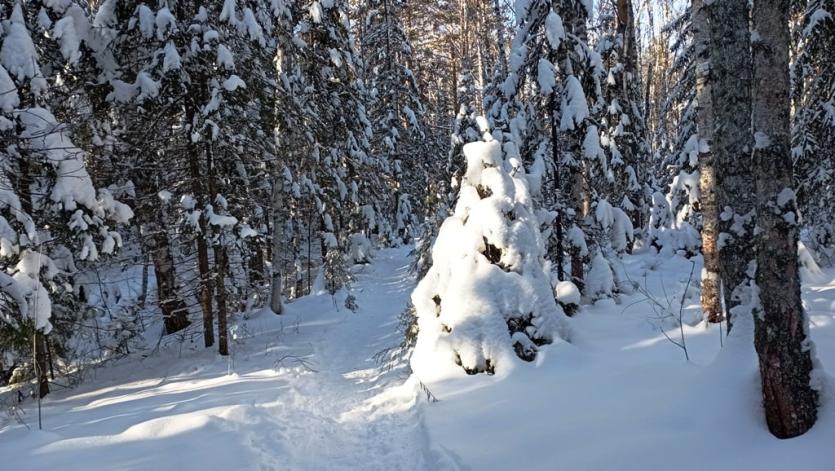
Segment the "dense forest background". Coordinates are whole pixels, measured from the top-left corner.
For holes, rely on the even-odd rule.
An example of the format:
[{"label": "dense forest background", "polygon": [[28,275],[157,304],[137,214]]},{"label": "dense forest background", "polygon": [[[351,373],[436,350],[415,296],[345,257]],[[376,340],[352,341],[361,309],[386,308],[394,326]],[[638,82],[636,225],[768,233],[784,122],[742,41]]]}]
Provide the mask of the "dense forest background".
[{"label": "dense forest background", "polygon": [[[635,292],[618,259],[637,250],[704,258],[700,294],[704,318],[731,331],[736,315],[753,314],[769,427],[778,436],[796,436],[814,423],[817,392],[809,383],[813,368],[800,296],[799,263],[832,264],[835,163],[835,5],[829,0],[744,0],[669,2],[618,0],[340,0],[148,0],[2,0],[0,7],[0,375],[3,384],[36,380],[45,396],[55,375],[81,376],[82,366],[174,342],[197,342],[228,355],[230,319],[266,307],[281,315],[285,303],[324,290],[348,310],[357,309],[350,267],[368,262],[376,248],[414,244],[415,276],[432,278],[457,253],[472,250],[504,272],[544,278],[518,286],[555,294],[546,307],[520,304],[515,312],[502,312],[514,354],[531,361],[542,344],[570,336],[565,319],[580,305]],[[439,329],[434,343],[451,325],[429,324],[428,315],[442,318],[441,283],[418,287],[427,304],[416,304],[403,322],[407,348],[423,349],[417,327]],[[433,261],[433,243],[454,238],[449,216],[482,221],[473,247],[441,244]],[[494,373],[498,356],[472,354],[451,340],[459,365],[471,373]]]}]

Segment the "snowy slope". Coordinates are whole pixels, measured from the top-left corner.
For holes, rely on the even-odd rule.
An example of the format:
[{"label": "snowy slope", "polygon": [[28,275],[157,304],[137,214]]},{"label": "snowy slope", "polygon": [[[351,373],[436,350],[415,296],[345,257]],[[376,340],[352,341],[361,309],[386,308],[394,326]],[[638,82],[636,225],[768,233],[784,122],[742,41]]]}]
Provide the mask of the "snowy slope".
[{"label": "snowy slope", "polygon": [[[755,358],[750,341],[729,342],[721,350],[717,327],[685,327],[685,337],[691,362],[658,331],[662,326],[674,340],[679,331],[671,320],[658,321],[642,293],[585,307],[572,319],[573,343],[548,346],[535,364],[520,363],[504,378],[481,375],[426,384],[439,401],[429,403],[413,378],[405,382],[402,364],[390,371],[378,368],[373,354],[398,343],[397,318],[415,284],[408,273],[408,248],[380,251],[372,265],[358,267],[355,289],[360,308],[355,315],[329,296],[309,296],[288,305],[288,313],[281,317],[263,312],[240,323],[230,362],[195,346],[97,370],[96,378],[75,389],[55,392],[44,401],[45,431],[37,431],[35,409],[27,401],[24,418],[32,430],[11,421],[0,427],[0,470],[136,470],[140,469],[295,470],[299,469],[426,470],[454,469],[645,470],[672,468],[678,470],[802,469],[829,470],[835,459],[835,416],[828,391],[818,424],[805,436],[781,442],[768,434],[761,416]],[[628,256],[625,271],[661,303],[670,298],[675,313],[692,265],[681,257],[659,262],[643,256]],[[826,272],[804,287],[820,361],[833,372],[835,362],[835,271]],[[685,321],[698,316],[698,290],[691,286],[686,298]]]}]

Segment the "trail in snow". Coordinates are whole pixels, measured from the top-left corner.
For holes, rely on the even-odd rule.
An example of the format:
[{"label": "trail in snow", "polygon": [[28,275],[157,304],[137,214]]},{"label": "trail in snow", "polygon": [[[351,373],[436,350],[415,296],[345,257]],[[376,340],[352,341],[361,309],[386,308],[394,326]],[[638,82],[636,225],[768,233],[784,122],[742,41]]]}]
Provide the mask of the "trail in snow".
[{"label": "trail in snow", "polygon": [[[423,404],[417,400],[414,388],[401,385],[405,379],[403,364],[389,370],[376,363],[374,354],[399,343],[397,320],[415,283],[408,271],[408,248],[381,250],[373,264],[356,268],[354,290],[360,309],[354,314],[329,295],[308,296],[288,305],[283,317],[262,311],[249,320],[240,320],[229,362],[197,346],[177,359],[170,353],[97,371],[98,377],[76,389],[56,392],[44,402],[45,431],[30,430],[12,423],[0,429],[0,454],[14,470],[72,469],[254,469],[269,470],[292,469],[442,469],[458,467],[453,457],[430,444],[423,417]],[[26,422],[36,425],[34,408],[27,408]]]},{"label": "trail in snow", "polygon": [[[354,291],[361,309],[354,314],[329,295],[311,295],[288,305],[285,316],[262,312],[249,319],[237,319],[231,358],[222,358],[198,345],[185,345],[181,355],[170,349],[143,360],[132,359],[100,369],[79,388],[57,391],[44,401],[45,429],[37,432],[35,410],[29,400],[24,418],[33,430],[12,422],[0,423],[0,469],[43,470],[352,470],[514,469],[524,462],[525,469],[562,470],[659,470],[672,463],[681,470],[794,469],[828,469],[835,458],[835,421],[833,363],[835,348],[835,270],[829,270],[804,284],[804,297],[818,354],[828,374],[818,423],[806,436],[779,441],[767,432],[762,416],[756,359],[750,338],[726,339],[723,349],[717,326],[684,326],[691,362],[661,332],[678,335],[678,327],[649,308],[646,295],[639,293],[586,306],[572,319],[573,344],[557,343],[543,348],[535,363],[518,362],[509,376],[466,375],[426,384],[441,402],[427,403],[402,363],[387,371],[374,361],[375,354],[400,342],[396,324],[414,284],[408,269],[408,248],[381,250],[372,264],[356,268]],[[683,298],[685,320],[699,319],[698,291],[690,282],[691,262],[680,257],[658,260],[648,253],[624,258],[624,271],[676,314]]]}]

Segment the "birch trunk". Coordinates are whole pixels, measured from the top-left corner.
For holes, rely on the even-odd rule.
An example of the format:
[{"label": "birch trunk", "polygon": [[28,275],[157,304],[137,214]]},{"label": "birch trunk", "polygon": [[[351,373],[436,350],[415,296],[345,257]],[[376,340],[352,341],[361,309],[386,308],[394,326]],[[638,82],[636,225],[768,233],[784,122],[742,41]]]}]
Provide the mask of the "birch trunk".
[{"label": "birch trunk", "polygon": [[702,228],[701,232],[704,266],[701,279],[701,302],[704,318],[710,322],[714,323],[722,321],[721,292],[721,280],[719,272],[719,254],[717,244],[719,212],[716,197],[716,177],[714,165],[713,136],[715,127],[714,114],[711,92],[710,29],[709,6],[702,0],[692,0],[696,64],[697,123],[699,142],[700,199],[699,204],[702,217]]},{"label": "birch trunk", "polygon": [[760,302],[754,314],[755,346],[758,354],[766,421],[771,432],[779,438],[789,438],[805,433],[816,422],[818,393],[810,385],[813,365],[807,320],[802,306],[797,254],[798,232],[796,205],[793,190],[793,170],[790,139],[789,20],[790,0],[756,0],[753,7],[753,30],[757,36],[752,36],[753,67],[752,124],[755,142],[753,155],[756,179],[757,225],[759,231],[756,279]]}]

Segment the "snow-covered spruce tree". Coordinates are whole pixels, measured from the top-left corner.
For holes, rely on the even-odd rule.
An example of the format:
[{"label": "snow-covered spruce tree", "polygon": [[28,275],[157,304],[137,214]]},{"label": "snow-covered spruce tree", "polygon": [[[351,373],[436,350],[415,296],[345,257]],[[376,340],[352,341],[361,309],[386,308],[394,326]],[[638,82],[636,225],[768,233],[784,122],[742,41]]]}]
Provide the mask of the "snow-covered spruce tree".
[{"label": "snow-covered spruce tree", "polygon": [[638,67],[638,50],[632,2],[628,0],[607,1],[602,5],[598,25],[602,32],[595,45],[595,49],[600,56],[607,72],[602,88],[605,105],[600,116],[601,144],[609,155],[610,165],[615,177],[610,193],[614,203],[629,215],[633,226],[640,228],[644,225],[648,211],[645,188],[641,181],[649,164],[650,150],[647,140],[640,75]]},{"label": "snow-covered spruce tree", "polygon": [[[533,169],[542,168],[543,182],[544,208],[552,214],[554,240],[549,245],[549,252],[557,264],[557,275],[562,277],[565,254],[570,255],[571,280],[582,287],[586,265],[589,237],[592,212],[595,202],[609,194],[614,178],[601,143],[599,126],[594,117],[599,116],[603,103],[600,83],[605,71],[600,56],[588,45],[587,22],[590,5],[575,1],[542,1],[522,2],[511,53],[509,73],[501,88],[501,97],[493,106],[490,113],[494,123],[508,122],[506,136],[528,135],[521,140],[514,137],[520,153]],[[509,117],[515,114],[517,118],[514,124]],[[544,164],[537,164],[538,158],[544,159]]]},{"label": "snow-covered spruce tree", "polygon": [[835,44],[835,3],[831,0],[810,0],[795,2],[800,20],[794,31],[794,42],[792,78],[793,94],[793,153],[795,161],[794,170],[797,180],[798,203],[805,232],[803,240],[830,264],[835,246],[835,216],[833,199],[835,184],[835,147],[830,143],[835,142],[835,59],[831,53]]},{"label": "snow-covered spruce tree", "polygon": [[556,304],[544,258],[545,252],[522,163],[516,158],[505,158],[500,143],[485,132],[485,141],[467,144],[464,148],[467,165],[454,214],[445,220],[433,248],[433,264],[412,295],[418,321],[418,336],[411,362],[414,371],[423,381],[447,373],[446,367],[460,366],[468,375],[483,372],[490,374],[509,371],[515,355],[529,362],[535,358],[539,346],[568,337],[568,326],[562,309]]},{"label": "snow-covered spruce tree", "polygon": [[[184,1],[152,8],[110,0],[100,4],[95,20],[100,41],[98,62],[108,95],[96,103],[103,111],[100,119],[118,130],[117,144],[127,167],[144,169],[131,177],[135,182],[145,252],[153,254],[161,309],[169,334],[188,325],[186,300],[177,282],[177,265],[184,271],[196,271],[197,283],[184,286],[193,289],[202,313],[205,346],[214,344],[213,325],[215,304],[221,324],[230,303],[240,302],[248,291],[247,270],[253,267],[243,259],[244,252],[257,261],[259,253],[252,254],[248,238],[263,241],[264,216],[258,216],[258,208],[267,205],[266,191],[248,193],[259,194],[261,204],[228,197],[228,190],[260,170],[260,156],[272,156],[270,139],[264,139],[272,114],[262,112],[267,106],[262,102],[271,95],[267,71],[272,71],[270,53],[273,11],[268,1],[229,2],[206,4]],[[163,217],[173,223],[173,211],[178,204],[183,228],[180,241],[173,239]],[[239,296],[228,297],[227,270],[242,274],[232,284]],[[219,326],[222,354],[226,328]],[[159,197],[177,203],[159,205]],[[172,243],[178,243],[182,251],[172,250]],[[238,74],[250,77],[249,85]],[[151,134],[164,139],[148,139]],[[261,227],[261,235],[252,226]]]},{"label": "snow-covered spruce tree", "polygon": [[156,13],[146,5],[116,0],[106,0],[98,4],[93,16],[92,29],[94,54],[99,78],[89,93],[98,141],[105,143],[96,150],[103,158],[119,162],[118,167],[133,188],[137,227],[143,253],[149,254],[153,263],[157,298],[165,329],[170,334],[189,326],[188,309],[177,275],[174,243],[170,231],[173,220],[170,205],[160,203],[170,199],[174,183],[183,176],[183,164],[177,159],[165,159],[179,143],[175,124],[181,116],[174,106],[182,103],[167,96],[160,99],[160,83],[147,68],[157,67],[176,76],[180,67],[174,57],[180,58],[173,41],[164,54],[161,47],[168,45],[167,37],[172,34],[177,21],[167,6]]},{"label": "snow-covered spruce tree", "polygon": [[401,22],[402,0],[368,0],[362,8],[363,22],[361,48],[369,92],[368,112],[373,126],[373,137],[371,141],[371,152],[386,162],[391,168],[393,192],[392,207],[395,233],[388,236],[395,242],[410,243],[417,219],[412,210],[412,202],[420,205],[421,201],[418,196],[426,189],[428,160],[428,151],[423,145],[423,122],[424,107],[416,79],[409,67],[413,61],[412,50]]},{"label": "snow-covered spruce tree", "polygon": [[689,255],[697,254],[701,245],[698,214],[698,203],[700,195],[698,166],[700,149],[696,126],[696,98],[695,49],[694,45],[691,9],[689,8],[663,28],[663,32],[676,31],[677,35],[671,46],[674,56],[673,64],[667,73],[667,81],[674,84],[669,95],[665,98],[661,107],[660,122],[654,140],[662,161],[655,168],[655,180],[659,183],[652,193],[649,225],[648,243],[661,252],[670,254],[681,251]]},{"label": "snow-covered spruce tree", "polygon": [[797,255],[799,224],[793,182],[790,127],[789,32],[789,0],[757,0],[752,9],[752,28],[757,34],[752,38],[753,66],[752,127],[754,134],[754,164],[756,183],[756,212],[758,232],[757,246],[756,291],[760,302],[754,308],[755,345],[759,360],[765,416],[770,432],[780,438],[788,438],[804,434],[816,422],[819,380],[814,373],[814,346],[809,336],[809,322],[802,305]]},{"label": "snow-covered spruce tree", "polygon": [[[279,53],[279,85],[293,114],[278,119],[277,138],[283,149],[287,141],[292,145],[284,151],[285,165],[276,169],[275,179],[281,186],[273,196],[289,209],[273,215],[281,219],[274,222],[275,233],[286,240],[280,265],[285,266],[284,285],[292,296],[304,295],[313,288],[316,269],[321,268],[329,250],[335,248],[345,255],[354,254],[358,257],[341,257],[344,263],[367,261],[369,241],[375,237],[384,237],[393,225],[393,216],[385,211],[392,199],[385,183],[389,168],[379,157],[369,152],[372,129],[365,107],[367,92],[361,79],[362,63],[351,34],[343,2],[308,1],[295,3],[289,6],[293,23],[291,40],[282,44]],[[320,281],[331,275],[321,273]]]},{"label": "snow-covered spruce tree", "polygon": [[[115,251],[121,244],[121,235],[112,230],[111,224],[126,224],[134,214],[127,206],[115,200],[109,191],[95,187],[85,164],[85,153],[73,143],[70,129],[56,119],[50,110],[50,82],[58,80],[57,71],[43,63],[38,51],[52,52],[50,66],[62,56],[69,68],[78,61],[80,44],[87,36],[69,34],[87,23],[79,9],[63,4],[47,12],[39,1],[24,6],[20,3],[0,9],[2,28],[0,51],[0,169],[0,297],[4,306],[0,322],[0,349],[4,354],[3,363],[32,358],[41,396],[49,391],[47,379],[47,334],[57,335],[59,352],[64,348],[60,342],[70,336],[78,324],[77,294],[72,285],[77,263],[92,262]],[[58,16],[57,29],[48,30],[49,13]]]}]

